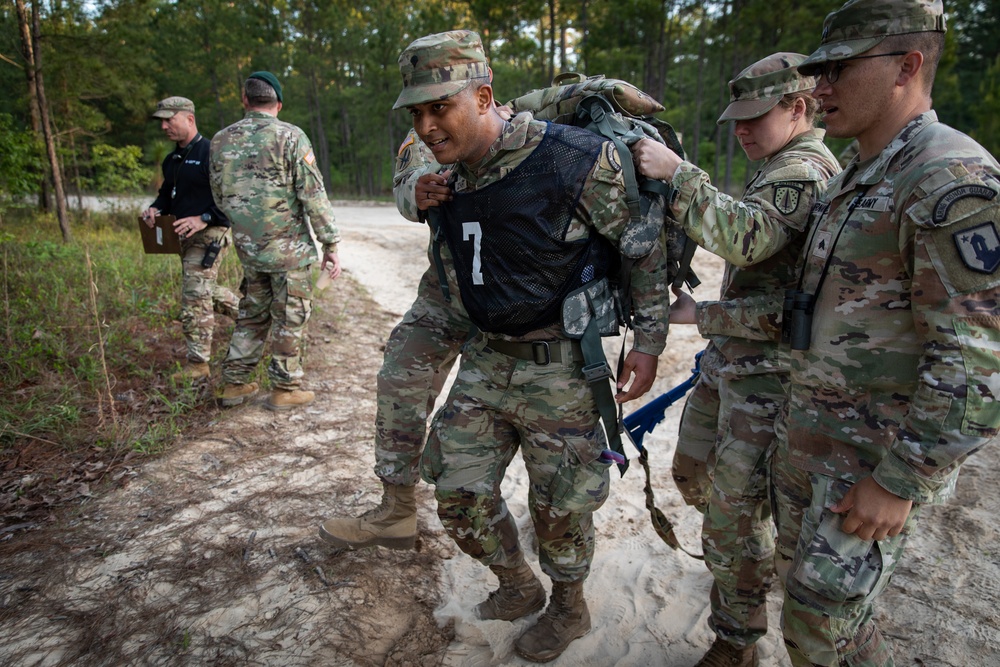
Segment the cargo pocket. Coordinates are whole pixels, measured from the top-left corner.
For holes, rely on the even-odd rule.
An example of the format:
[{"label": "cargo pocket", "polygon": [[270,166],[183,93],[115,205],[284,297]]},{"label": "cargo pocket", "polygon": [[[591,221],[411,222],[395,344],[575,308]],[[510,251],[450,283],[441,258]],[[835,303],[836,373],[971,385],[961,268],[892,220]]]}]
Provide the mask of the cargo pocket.
[{"label": "cargo pocket", "polygon": [[797,559],[788,579],[823,599],[836,603],[860,604],[877,596],[887,586],[893,567],[886,571],[883,553],[894,553],[900,540],[904,539],[903,534],[879,542],[872,540],[863,540],[852,534],[846,534],[841,529],[843,518],[839,515],[824,509],[819,526],[801,557]]},{"label": "cargo pocket", "polygon": [[442,417],[443,407],[435,413],[430,426],[425,446],[420,459],[420,472],[422,481],[435,486],[442,473],[443,469],[441,447],[439,433],[442,426]]},{"label": "cargo pocket", "polygon": [[291,328],[305,326],[311,312],[312,284],[310,273],[308,269],[293,270],[286,273],[286,290],[287,294],[286,305],[286,313],[287,323]]},{"label": "cargo pocket", "polygon": [[562,458],[548,488],[549,504],[556,509],[567,512],[593,512],[600,508],[608,497],[610,485],[609,462],[602,461],[599,457],[601,452],[589,440],[578,443],[568,442],[563,450]]},{"label": "cargo pocket", "polygon": [[956,319],[954,323],[956,333],[959,340],[966,374],[967,395],[964,415],[962,421],[961,432],[966,435],[982,437],[991,437],[997,434],[1000,421],[1000,343],[997,332],[999,317]]}]

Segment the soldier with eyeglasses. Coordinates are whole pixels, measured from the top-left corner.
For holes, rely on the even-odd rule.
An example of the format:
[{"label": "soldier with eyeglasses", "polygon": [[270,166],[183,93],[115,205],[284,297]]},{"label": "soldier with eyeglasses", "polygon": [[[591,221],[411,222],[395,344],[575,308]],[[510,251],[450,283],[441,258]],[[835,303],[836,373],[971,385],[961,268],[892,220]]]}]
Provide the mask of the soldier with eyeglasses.
[{"label": "soldier with eyeglasses", "polygon": [[930,100],[934,76],[944,43],[945,21],[941,0],[852,0],[826,18],[821,46],[797,68],[803,74],[820,76],[816,90],[829,136],[858,139],[858,153],[815,205],[797,287],[810,303],[792,357],[788,401],[776,425],[779,443],[772,470],[778,532],[778,570],[785,586],[782,626],[792,665],[853,666],[893,665],[892,648],[876,628],[872,606],[895,570],[922,505],[942,502],[953,494],[960,465],[968,456],[997,438],[1000,422],[1000,196],[1000,164],[976,141],[938,121]]}]

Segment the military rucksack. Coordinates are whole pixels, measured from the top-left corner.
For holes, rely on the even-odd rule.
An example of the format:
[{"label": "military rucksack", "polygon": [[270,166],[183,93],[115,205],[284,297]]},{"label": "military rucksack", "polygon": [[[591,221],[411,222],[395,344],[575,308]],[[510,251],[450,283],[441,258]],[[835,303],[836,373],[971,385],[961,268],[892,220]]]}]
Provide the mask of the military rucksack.
[{"label": "military rucksack", "polygon": [[570,72],[557,75],[551,87],[532,91],[506,103],[515,113],[530,111],[536,119],[578,126],[596,133],[615,143],[621,161],[626,184],[627,198],[632,219],[622,245],[623,254],[634,255],[627,249],[635,247],[648,249],[652,230],[664,236],[668,265],[668,278],[674,288],[686,283],[692,289],[701,283],[689,266],[696,246],[669,214],[669,204],[674,190],[669,184],[644,177],[635,172],[630,149],[639,139],[650,138],[667,146],[683,158],[685,153],[672,126],[654,115],[665,109],[660,103],[629,82],[597,75],[587,77],[582,74]]}]

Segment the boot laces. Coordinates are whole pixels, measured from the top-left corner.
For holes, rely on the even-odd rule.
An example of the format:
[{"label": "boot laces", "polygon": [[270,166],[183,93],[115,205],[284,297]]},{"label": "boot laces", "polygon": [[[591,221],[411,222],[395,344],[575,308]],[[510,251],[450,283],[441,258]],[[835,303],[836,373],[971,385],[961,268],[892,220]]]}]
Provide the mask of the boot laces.
[{"label": "boot laces", "polygon": [[379,518],[390,510],[390,500],[387,494],[383,494],[379,505],[362,513],[361,518],[366,519]]}]

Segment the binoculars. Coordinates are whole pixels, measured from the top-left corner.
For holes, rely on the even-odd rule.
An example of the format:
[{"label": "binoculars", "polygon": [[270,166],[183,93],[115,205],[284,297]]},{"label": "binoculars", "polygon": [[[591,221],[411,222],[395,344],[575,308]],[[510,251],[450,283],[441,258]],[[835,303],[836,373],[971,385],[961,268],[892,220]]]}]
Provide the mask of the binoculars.
[{"label": "binoculars", "polygon": [[791,350],[808,350],[811,342],[811,330],[813,311],[814,295],[798,290],[786,290],[784,297],[781,342],[790,344]]}]

